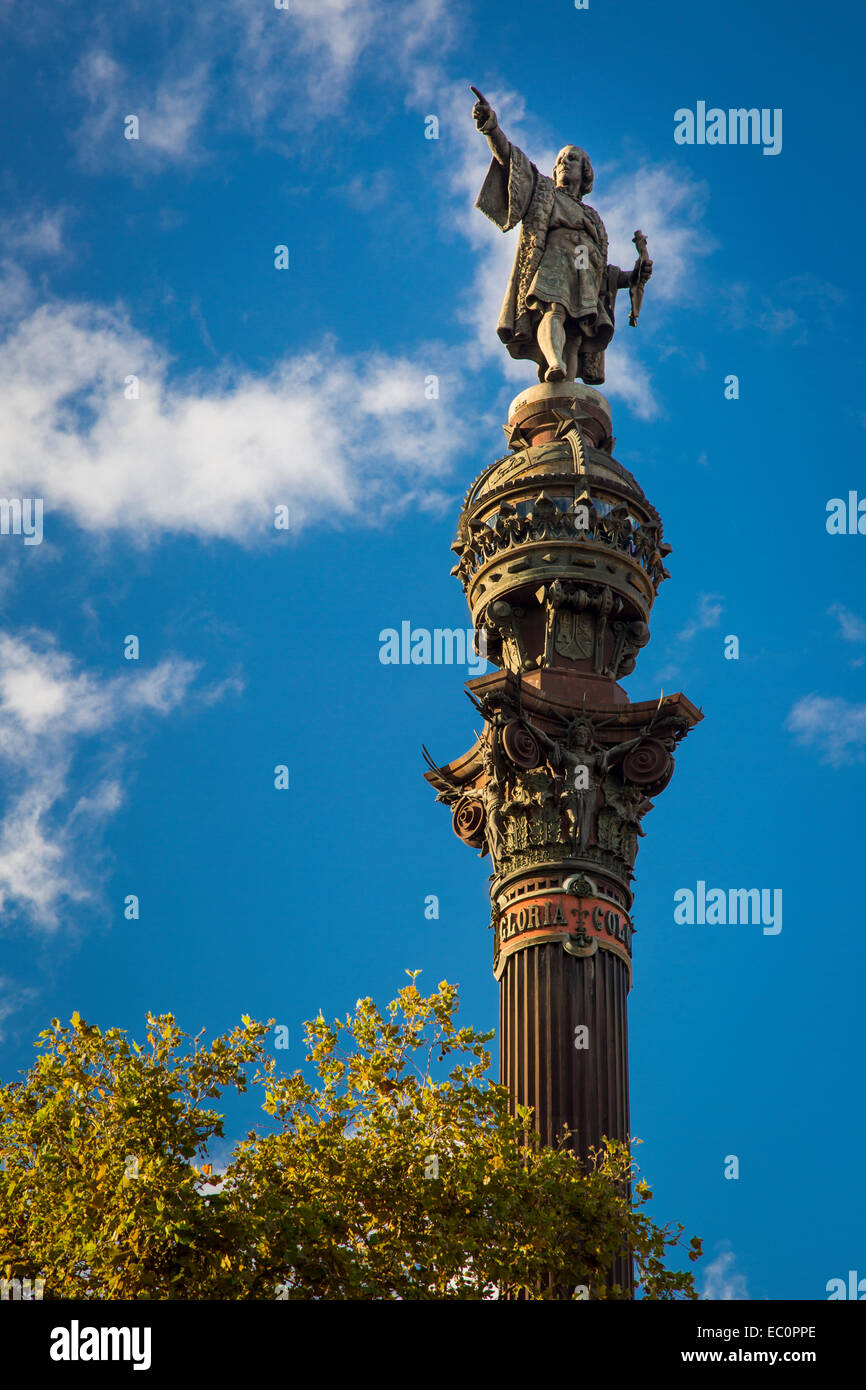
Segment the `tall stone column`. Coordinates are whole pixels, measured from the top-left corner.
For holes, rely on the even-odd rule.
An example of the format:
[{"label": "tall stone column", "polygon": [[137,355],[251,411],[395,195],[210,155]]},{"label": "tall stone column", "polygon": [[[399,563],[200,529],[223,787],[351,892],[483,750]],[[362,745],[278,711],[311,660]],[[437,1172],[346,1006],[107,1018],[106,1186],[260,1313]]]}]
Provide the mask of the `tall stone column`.
[{"label": "tall stone column", "polygon": [[[515,1103],[534,1107],[536,1127],[547,1145],[564,1141],[583,1157],[607,1137],[629,1140],[627,1001],[633,978],[633,871],[643,819],[673,774],[676,746],[702,716],[681,693],[632,704],[617,680],[630,673],[649,638],[649,617],[671,547],[663,542],[661,519],[633,476],[614,458],[610,408],[602,393],[582,383],[561,382],[534,385],[512,403],[505,428],[511,452],[485,469],[466,494],[453,549],[478,638],[496,672],[467,682],[468,693],[484,720],[482,733],[466,754],[441,768],[431,761],[426,777],[452,811],[454,832],[490,860],[494,974],[500,985],[500,1076]],[[631,1283],[630,1271],[623,1262],[618,1281]]]}]

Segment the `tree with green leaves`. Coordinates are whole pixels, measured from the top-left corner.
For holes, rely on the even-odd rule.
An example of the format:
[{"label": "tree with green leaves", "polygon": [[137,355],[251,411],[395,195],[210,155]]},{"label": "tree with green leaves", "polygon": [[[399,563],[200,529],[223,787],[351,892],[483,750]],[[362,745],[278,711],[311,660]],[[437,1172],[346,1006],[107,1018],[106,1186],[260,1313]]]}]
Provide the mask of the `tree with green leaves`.
[{"label": "tree with green leaves", "polygon": [[[349,1299],[628,1298],[609,1273],[624,1249],[632,1252],[642,1298],[696,1298],[692,1274],[666,1267],[683,1230],[655,1227],[644,1209],[651,1196],[624,1145],[609,1142],[585,1165],[569,1150],[543,1147],[534,1134],[528,1109],[510,1114],[507,1090],[487,1080],[490,1034],[456,1024],[457,988],[445,983],[425,998],[413,980],[382,1013],[370,999],[357,1000],[354,1014],[328,1024],[321,1016],[306,1024],[307,1070],[279,1076],[268,1024],[250,1020],[208,1044],[181,1032],[171,1015],[147,1018],[147,1046],[140,1046],[115,1027],[104,1032],[74,1014],[67,1028],[55,1020],[36,1042],[40,1056],[22,1081],[0,1087],[0,1276],[44,1281],[43,1298],[124,1299]],[[216,1177],[205,1164],[210,1141],[223,1138],[223,1115],[213,1106],[225,1091],[243,1093],[252,1085],[261,1091],[268,1132],[251,1132],[235,1146],[228,1168]],[[698,1259],[701,1241],[692,1238],[687,1258]]]}]

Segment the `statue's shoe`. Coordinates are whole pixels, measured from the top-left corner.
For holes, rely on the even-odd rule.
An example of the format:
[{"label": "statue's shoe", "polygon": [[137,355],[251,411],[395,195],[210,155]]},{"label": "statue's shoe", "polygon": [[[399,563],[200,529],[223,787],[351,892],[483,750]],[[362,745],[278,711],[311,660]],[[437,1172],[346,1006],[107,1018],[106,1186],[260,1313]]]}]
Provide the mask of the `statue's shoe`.
[{"label": "statue's shoe", "polygon": [[545,374],[545,381],[552,382],[563,381],[566,377],[566,370],[564,366],[556,365],[558,366],[549,367]]}]

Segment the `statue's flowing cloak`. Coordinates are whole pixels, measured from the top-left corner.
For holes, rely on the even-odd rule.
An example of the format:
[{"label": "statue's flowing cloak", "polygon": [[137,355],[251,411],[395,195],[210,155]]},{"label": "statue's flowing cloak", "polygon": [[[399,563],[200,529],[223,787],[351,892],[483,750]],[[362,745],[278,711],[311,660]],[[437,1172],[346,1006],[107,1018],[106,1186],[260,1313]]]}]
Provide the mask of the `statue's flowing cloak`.
[{"label": "statue's flowing cloak", "polygon": [[[507,231],[522,223],[517,251],[496,330],[512,357],[533,360],[543,366],[544,360],[537,344],[535,326],[538,316],[527,303],[535,277],[542,263],[556,197],[556,186],[551,178],[541,173],[518,147],[511,145],[507,164],[502,164],[494,157],[475,205],[502,230]],[[598,316],[591,338],[584,337],[581,354],[584,367],[584,381],[604,381],[604,351],[614,333],[614,304],[621,277],[620,268],[607,265],[608,239],[601,218],[594,209],[581,202],[587,230],[599,253],[601,271],[577,270],[576,275],[596,275]]]}]

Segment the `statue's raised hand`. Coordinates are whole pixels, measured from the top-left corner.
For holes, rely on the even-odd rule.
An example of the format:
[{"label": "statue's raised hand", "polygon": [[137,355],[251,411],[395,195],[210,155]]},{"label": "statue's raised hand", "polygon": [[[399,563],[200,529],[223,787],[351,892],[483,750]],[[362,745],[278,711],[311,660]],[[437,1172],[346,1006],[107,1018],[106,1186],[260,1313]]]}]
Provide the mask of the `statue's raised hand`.
[{"label": "statue's raised hand", "polygon": [[477,127],[480,131],[492,119],[493,124],[496,124],[495,112],[481,92],[476,87],[470,87],[470,90],[475,94],[478,99],[473,108],[473,116]]}]

